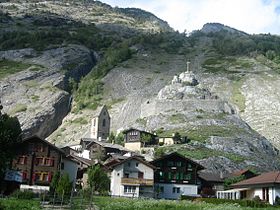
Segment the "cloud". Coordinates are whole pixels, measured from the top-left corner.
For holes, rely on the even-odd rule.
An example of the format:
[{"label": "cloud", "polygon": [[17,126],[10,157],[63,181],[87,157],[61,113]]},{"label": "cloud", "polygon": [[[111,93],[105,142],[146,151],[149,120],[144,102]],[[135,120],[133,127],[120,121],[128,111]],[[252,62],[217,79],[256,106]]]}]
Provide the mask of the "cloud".
[{"label": "cloud", "polygon": [[278,0],[221,0],[146,0],[104,0],[105,3],[108,3],[113,6],[128,7],[137,7],[152,12],[160,18],[167,21],[175,30],[184,31],[185,29],[188,31],[199,29],[207,22],[218,22],[249,33],[265,33],[280,34],[280,1]]}]

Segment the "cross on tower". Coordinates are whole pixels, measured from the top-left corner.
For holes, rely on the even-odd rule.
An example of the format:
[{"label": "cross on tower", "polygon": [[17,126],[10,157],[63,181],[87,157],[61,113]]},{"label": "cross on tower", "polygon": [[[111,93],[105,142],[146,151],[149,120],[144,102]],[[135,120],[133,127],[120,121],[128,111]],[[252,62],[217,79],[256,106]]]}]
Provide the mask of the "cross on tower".
[{"label": "cross on tower", "polygon": [[187,72],[191,71],[190,70],[190,61],[187,61]]}]

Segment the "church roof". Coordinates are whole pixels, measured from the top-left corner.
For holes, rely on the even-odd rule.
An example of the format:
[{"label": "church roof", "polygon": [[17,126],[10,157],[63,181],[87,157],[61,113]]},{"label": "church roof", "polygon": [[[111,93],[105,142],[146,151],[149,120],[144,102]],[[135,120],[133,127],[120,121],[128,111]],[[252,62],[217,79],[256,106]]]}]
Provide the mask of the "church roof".
[{"label": "church roof", "polygon": [[103,109],[107,109],[106,110],[108,114],[110,119],[110,116],[106,105],[101,106],[97,107],[97,108],[94,112],[92,116],[93,117],[99,117]]}]

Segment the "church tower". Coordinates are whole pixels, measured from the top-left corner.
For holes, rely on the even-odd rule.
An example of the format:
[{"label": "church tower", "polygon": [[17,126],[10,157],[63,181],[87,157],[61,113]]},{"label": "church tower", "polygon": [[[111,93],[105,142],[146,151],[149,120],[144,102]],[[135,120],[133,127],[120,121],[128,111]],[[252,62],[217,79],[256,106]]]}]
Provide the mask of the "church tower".
[{"label": "church tower", "polygon": [[109,137],[110,131],[110,116],[106,106],[104,104],[104,106],[98,109],[93,117],[91,122],[90,137],[99,141],[105,141]]}]

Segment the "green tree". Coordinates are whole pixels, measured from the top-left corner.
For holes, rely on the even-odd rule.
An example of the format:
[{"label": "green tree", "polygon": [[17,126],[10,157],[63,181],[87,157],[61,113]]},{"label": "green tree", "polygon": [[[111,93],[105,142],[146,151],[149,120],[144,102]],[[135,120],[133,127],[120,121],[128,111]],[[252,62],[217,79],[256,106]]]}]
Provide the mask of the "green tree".
[{"label": "green tree", "polygon": [[144,148],[146,144],[146,143],[150,143],[152,139],[152,136],[149,134],[142,133],[141,136],[141,140],[143,143]]},{"label": "green tree", "polygon": [[239,176],[236,176],[228,178],[227,177],[224,181],[224,185],[225,189],[229,189],[231,184],[233,184],[241,181],[245,179],[246,177],[243,175]]},{"label": "green tree", "polygon": [[71,191],[72,187],[72,183],[70,181],[69,176],[66,172],[66,174],[63,174],[63,175],[60,179],[57,185],[57,188],[55,189],[58,194],[62,199],[62,204],[65,196],[70,196]]},{"label": "green tree", "polygon": [[181,135],[177,132],[176,131],[173,137],[174,142],[177,143],[181,143],[182,141]]},{"label": "green tree", "polygon": [[119,133],[116,138],[115,141],[115,143],[123,146],[124,144],[124,134],[123,133]]},{"label": "green tree", "polygon": [[101,165],[94,165],[89,168],[87,172],[88,174],[88,183],[92,192],[96,191],[100,193],[105,193],[109,191],[109,188],[110,180],[108,176],[104,170],[99,166]]},{"label": "green tree", "polygon": [[111,143],[115,143],[115,141],[116,137],[112,131],[109,136],[109,142]]},{"label": "green tree", "polygon": [[0,146],[1,144],[0,151],[0,180],[3,180],[3,177],[6,170],[9,166],[16,153],[16,149],[17,145],[21,142],[21,132],[22,132],[19,121],[16,117],[11,117],[6,114],[2,114],[1,112],[2,106],[0,101]]},{"label": "green tree", "polygon": [[54,175],[53,177],[50,185],[50,189],[51,193],[54,193],[55,192],[55,188],[56,190],[60,179],[60,172],[57,171]]}]

